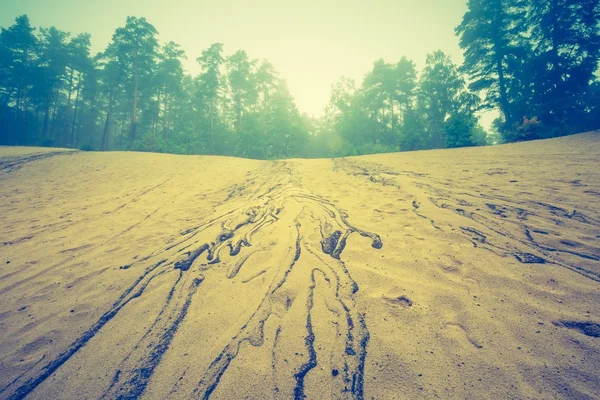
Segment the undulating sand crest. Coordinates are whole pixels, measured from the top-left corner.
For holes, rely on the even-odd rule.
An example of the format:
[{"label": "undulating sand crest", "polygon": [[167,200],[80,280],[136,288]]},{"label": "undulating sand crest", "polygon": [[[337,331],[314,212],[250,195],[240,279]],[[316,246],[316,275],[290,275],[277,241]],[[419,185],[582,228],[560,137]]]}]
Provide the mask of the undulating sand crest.
[{"label": "undulating sand crest", "polygon": [[114,152],[83,152],[61,149],[0,147],[0,399],[178,398],[247,399],[582,398],[600,397],[600,131],[555,139],[490,147],[386,154],[335,159],[262,161],[223,157]]}]

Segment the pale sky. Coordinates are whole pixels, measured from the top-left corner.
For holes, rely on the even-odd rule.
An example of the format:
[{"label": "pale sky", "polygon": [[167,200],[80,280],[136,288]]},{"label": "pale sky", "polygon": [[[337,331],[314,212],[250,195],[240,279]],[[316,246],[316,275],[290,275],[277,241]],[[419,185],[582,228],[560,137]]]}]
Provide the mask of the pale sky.
[{"label": "pale sky", "polygon": [[115,29],[124,25],[127,15],[143,16],[158,29],[160,42],[173,41],[180,44],[186,52],[188,59],[184,64],[187,70],[195,75],[200,71],[195,59],[214,42],[224,42],[226,55],[243,48],[252,58],[269,60],[287,82],[300,111],[316,116],[322,115],[330,96],[331,85],[343,75],[357,80],[359,84],[376,59],[383,58],[388,62],[397,62],[403,55],[413,60],[420,70],[424,65],[426,54],[440,49],[450,55],[455,63],[462,63],[462,55],[454,29],[459,23],[466,9],[466,0],[262,0],[233,0],[225,1],[180,0],[0,0],[0,27],[12,25],[16,16],[27,13],[34,27],[55,27],[73,34],[91,32],[93,53],[103,50],[109,42]]}]

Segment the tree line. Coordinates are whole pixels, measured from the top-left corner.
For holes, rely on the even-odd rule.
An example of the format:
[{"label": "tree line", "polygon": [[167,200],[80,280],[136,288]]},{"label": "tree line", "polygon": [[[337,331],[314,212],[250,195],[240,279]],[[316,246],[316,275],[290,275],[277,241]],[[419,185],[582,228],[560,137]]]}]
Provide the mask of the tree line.
[{"label": "tree line", "polygon": [[[121,149],[192,154],[215,154],[267,159],[289,157],[330,157],[380,152],[470,146],[551,137],[600,128],[600,84],[596,75],[600,58],[600,6],[598,0],[468,0],[468,10],[456,30],[465,61],[459,66],[440,50],[427,55],[425,67],[418,72],[414,62],[404,57],[394,64],[378,59],[360,84],[344,77],[334,84],[324,117],[313,118],[300,114],[284,80],[268,61],[252,59],[243,49],[226,55],[222,43],[213,44],[196,58],[202,71],[194,77],[183,70],[184,51],[175,42],[159,43],[157,29],[144,18],[128,17],[124,26],[116,29],[106,50],[92,56],[90,34],[71,35],[54,27],[34,29],[26,15],[17,17],[14,24],[0,31],[0,144],[38,145],[101,150]],[[493,109],[501,111],[493,132],[486,133],[478,123],[480,112]]]},{"label": "tree line", "polygon": [[230,55],[224,55],[223,44],[216,43],[205,49],[197,59],[202,72],[194,77],[186,73],[181,65],[186,53],[174,42],[159,44],[157,30],[144,18],[128,17],[125,26],[116,29],[111,41],[104,51],[94,56],[90,56],[90,34],[72,36],[54,27],[33,29],[27,16],[19,16],[13,26],[2,30],[0,38],[0,111],[1,143],[6,144],[40,144],[45,146],[78,147],[101,150],[124,149],[194,154],[217,154],[264,158],[300,155],[301,145],[307,140],[308,130],[285,83],[268,61],[258,62],[241,49]]},{"label": "tree line", "polygon": [[461,69],[469,78],[471,91],[483,94],[483,107],[500,109],[502,117],[495,124],[506,141],[528,140],[557,136],[600,128],[600,85],[597,75],[600,57],[600,0],[468,0],[468,11],[456,30],[465,59]]},{"label": "tree line", "polygon": [[[418,74],[412,61],[402,57],[395,65],[378,59],[359,86],[354,80],[342,78],[333,86],[331,98],[324,120],[314,125],[322,144],[319,148],[333,147],[342,155],[389,151],[459,147],[555,137],[600,128],[600,83],[598,79],[598,64],[600,57],[600,1],[594,0],[468,0],[468,10],[455,31],[464,54],[464,63],[460,66],[453,63],[449,56],[440,51],[427,55],[425,68]],[[486,133],[478,123],[479,113],[496,109],[501,115],[494,122],[493,131]]]}]

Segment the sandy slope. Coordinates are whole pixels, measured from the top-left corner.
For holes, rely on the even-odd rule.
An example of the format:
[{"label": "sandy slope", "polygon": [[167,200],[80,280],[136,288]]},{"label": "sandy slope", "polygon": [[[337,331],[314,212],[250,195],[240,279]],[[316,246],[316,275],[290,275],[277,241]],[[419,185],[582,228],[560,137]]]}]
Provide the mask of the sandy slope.
[{"label": "sandy slope", "polygon": [[127,153],[88,153],[49,149],[0,148],[0,398],[67,399],[134,397],[242,399],[334,398],[351,399],[473,398],[600,398],[600,132],[557,139],[494,147],[367,156],[330,160],[255,161],[231,158]]}]

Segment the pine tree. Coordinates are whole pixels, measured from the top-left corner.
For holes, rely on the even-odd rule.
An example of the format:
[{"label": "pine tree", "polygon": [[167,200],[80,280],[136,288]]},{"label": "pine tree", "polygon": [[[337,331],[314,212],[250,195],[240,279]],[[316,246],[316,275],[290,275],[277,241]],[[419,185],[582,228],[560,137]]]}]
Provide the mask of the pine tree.
[{"label": "pine tree", "polygon": [[524,5],[522,0],[468,0],[468,10],[461,23],[456,29],[456,33],[460,38],[460,46],[464,51],[464,63],[460,70],[467,73],[471,81],[470,87],[473,91],[486,91],[486,102],[488,106],[499,106],[504,118],[506,126],[511,127],[517,119],[511,99],[510,91],[516,84],[515,70],[508,67],[515,64],[515,60],[523,56],[523,41],[522,37],[525,33],[524,14]]},{"label": "pine tree", "polygon": [[596,0],[538,0],[530,3],[528,14],[528,23],[532,27],[531,38],[534,54],[529,70],[534,87],[534,96],[533,101],[536,113],[545,126],[553,126],[559,131],[567,132],[578,129],[577,125],[585,106],[581,100],[594,76],[600,57],[600,2]]},{"label": "pine tree", "polygon": [[[38,45],[38,40],[34,34],[35,29],[31,27],[29,19],[25,14],[16,18],[15,23],[7,29],[2,28],[0,35],[0,45],[2,57],[0,69],[4,72],[0,80],[0,84],[3,88],[3,103],[8,106],[12,105],[15,109],[11,123],[10,131],[6,133],[13,136],[12,140],[25,145],[29,140],[28,136],[27,122],[29,91],[32,85],[33,75],[33,61],[36,56]],[[8,120],[4,123],[8,126]]]},{"label": "pine tree", "polygon": [[203,72],[198,78],[199,86],[199,96],[204,104],[208,104],[210,120],[210,144],[211,154],[215,154],[215,136],[214,138],[216,109],[217,102],[220,96],[220,84],[221,73],[220,68],[224,61],[223,54],[223,43],[213,43],[209,49],[203,51],[201,56],[197,58],[197,62],[201,65]]},{"label": "pine tree", "polygon": [[158,45],[157,37],[158,33],[154,26],[149,23],[145,18],[139,18],[131,16],[127,18],[125,26],[117,29],[113,35],[112,42],[107,50],[110,55],[115,57],[122,72],[127,78],[131,99],[131,106],[129,140],[130,146],[134,143],[136,139],[139,92],[140,86],[149,87],[148,82],[151,78],[156,64]]},{"label": "pine tree", "polygon": [[426,61],[426,65],[421,75],[419,83],[419,110],[424,114],[426,126],[426,130],[429,141],[428,147],[435,148],[442,148],[446,146],[445,133],[445,127],[446,121],[459,107],[459,94],[464,90],[465,84],[464,79],[460,75],[457,67],[448,56],[441,51],[437,51],[427,55]]}]

